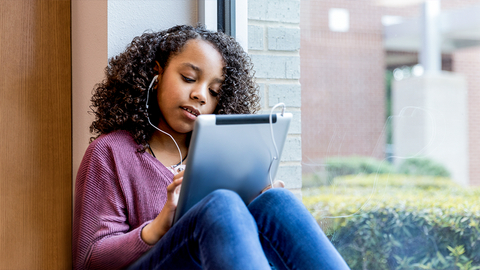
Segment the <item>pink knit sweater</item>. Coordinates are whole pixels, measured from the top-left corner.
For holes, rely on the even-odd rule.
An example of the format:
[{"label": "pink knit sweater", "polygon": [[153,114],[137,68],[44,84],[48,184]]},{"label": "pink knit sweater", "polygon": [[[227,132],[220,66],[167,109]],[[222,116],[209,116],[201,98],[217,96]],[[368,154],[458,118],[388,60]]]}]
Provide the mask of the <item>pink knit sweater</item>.
[{"label": "pink knit sweater", "polygon": [[133,262],[152,247],[140,238],[141,229],[159,214],[166,201],[166,189],[173,179],[173,174],[156,159],[149,154],[136,152],[139,147],[127,131],[117,131],[100,137],[90,144],[81,163],[76,180],[73,235],[73,261],[75,269],[116,269],[121,268]]}]

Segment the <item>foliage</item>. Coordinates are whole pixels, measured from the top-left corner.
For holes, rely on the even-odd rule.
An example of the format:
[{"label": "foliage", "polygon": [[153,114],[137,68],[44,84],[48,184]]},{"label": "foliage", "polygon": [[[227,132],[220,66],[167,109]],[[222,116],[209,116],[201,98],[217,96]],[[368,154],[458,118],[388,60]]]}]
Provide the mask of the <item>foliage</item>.
[{"label": "foliage", "polygon": [[303,176],[303,187],[312,187],[332,184],[334,179],[338,178],[339,176],[352,175],[362,175],[395,174],[417,175],[443,177],[450,177],[450,174],[444,166],[430,159],[424,158],[413,158],[403,161],[397,169],[393,165],[386,161],[369,157],[355,156],[348,157],[330,157],[325,159],[324,165],[325,171],[309,174]]},{"label": "foliage", "polygon": [[330,181],[338,176],[346,175],[369,174],[378,174],[395,173],[395,168],[391,164],[385,161],[381,161],[373,158],[368,157],[354,156],[349,157],[330,157],[325,160],[325,166],[327,173],[328,180]]},{"label": "foliage", "polygon": [[371,174],[369,175],[348,175],[335,178],[333,183],[338,186],[357,188],[357,187],[372,188],[374,187],[379,188],[393,188],[405,190],[406,192],[411,190],[411,188],[419,189],[427,189],[431,190],[442,189],[454,189],[460,187],[450,179],[445,177],[425,176],[413,176],[398,174]]},{"label": "foliage", "polygon": [[303,202],[314,216],[352,269],[480,269],[480,189],[465,189],[456,185],[448,179],[435,177],[421,177],[401,175],[372,175],[336,177],[332,185],[303,190]]},{"label": "foliage", "polygon": [[410,158],[403,161],[400,165],[398,169],[398,173],[412,175],[427,175],[445,177],[450,177],[450,174],[446,168],[441,164],[430,159],[422,158]]},{"label": "foliage", "polygon": [[386,100],[385,104],[386,110],[386,142],[387,144],[391,144],[393,142],[392,137],[392,122],[387,120],[392,114],[392,88],[393,74],[393,70],[387,70],[385,74],[385,88],[386,92],[385,95]]},{"label": "foliage", "polygon": [[327,181],[327,179],[322,174],[318,173],[309,173],[311,174],[306,174],[302,175],[302,187],[305,188],[315,187],[327,185],[331,184]]}]

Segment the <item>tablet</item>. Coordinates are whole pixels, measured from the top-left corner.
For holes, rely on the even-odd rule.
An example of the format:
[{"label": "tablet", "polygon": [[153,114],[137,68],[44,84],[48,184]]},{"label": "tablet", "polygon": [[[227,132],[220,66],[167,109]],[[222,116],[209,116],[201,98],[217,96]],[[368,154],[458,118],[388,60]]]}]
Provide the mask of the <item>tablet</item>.
[{"label": "tablet", "polygon": [[[269,114],[225,115],[201,115],[197,117],[190,143],[188,157],[174,220],[174,224],[178,220],[193,206],[211,192],[217,189],[227,189],[237,192],[246,204],[250,203],[270,183],[269,172],[274,180],[279,164],[281,155],[292,116],[289,112],[281,114],[272,114],[272,120],[270,125]],[[272,138],[272,131],[278,152],[278,158]]]}]

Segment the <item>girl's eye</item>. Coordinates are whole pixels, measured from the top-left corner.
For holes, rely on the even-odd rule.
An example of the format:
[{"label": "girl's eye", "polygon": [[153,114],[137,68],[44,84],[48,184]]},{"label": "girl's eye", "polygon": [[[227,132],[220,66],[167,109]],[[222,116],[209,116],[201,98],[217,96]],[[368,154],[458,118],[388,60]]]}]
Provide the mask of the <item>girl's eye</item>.
[{"label": "girl's eye", "polygon": [[187,77],[183,75],[181,75],[184,81],[190,83],[191,82],[195,82],[195,80]]},{"label": "girl's eye", "polygon": [[217,97],[219,94],[219,93],[211,89],[210,88],[210,93],[213,97]]}]

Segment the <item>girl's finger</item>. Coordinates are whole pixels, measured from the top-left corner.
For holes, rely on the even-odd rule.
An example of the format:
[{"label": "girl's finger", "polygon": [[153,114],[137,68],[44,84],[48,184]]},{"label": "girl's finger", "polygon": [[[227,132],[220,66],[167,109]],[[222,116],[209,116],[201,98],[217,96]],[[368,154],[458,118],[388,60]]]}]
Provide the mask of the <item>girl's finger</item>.
[{"label": "girl's finger", "polygon": [[183,178],[184,172],[185,171],[182,171],[180,172],[174,176],[173,180],[174,178],[174,180],[179,178]]},{"label": "girl's finger", "polygon": [[178,186],[182,184],[183,178],[184,177],[179,177],[181,178],[174,179],[172,183],[168,185],[167,190],[169,192],[173,192]]},{"label": "girl's finger", "polygon": [[[273,188],[284,188],[285,185],[283,181],[279,180],[275,180],[273,184]],[[272,186],[270,185],[267,186],[260,192],[263,193],[272,188]]]},{"label": "girl's finger", "polygon": [[176,193],[174,194],[179,194],[181,189],[181,184],[177,186],[174,191]]},{"label": "girl's finger", "polygon": [[284,182],[280,180],[276,180],[273,184],[274,188],[284,188],[285,186]]}]

